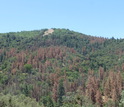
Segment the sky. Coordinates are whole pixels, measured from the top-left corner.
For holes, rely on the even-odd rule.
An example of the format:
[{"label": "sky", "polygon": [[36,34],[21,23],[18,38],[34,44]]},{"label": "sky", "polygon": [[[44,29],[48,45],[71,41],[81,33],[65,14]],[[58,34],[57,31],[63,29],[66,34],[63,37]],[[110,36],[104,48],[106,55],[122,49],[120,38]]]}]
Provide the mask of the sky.
[{"label": "sky", "polygon": [[124,0],[0,0],[0,33],[11,32],[24,31],[33,30],[37,30],[47,28],[64,28],[83,33],[89,35],[101,37],[112,38],[110,37],[119,38],[124,38]]}]

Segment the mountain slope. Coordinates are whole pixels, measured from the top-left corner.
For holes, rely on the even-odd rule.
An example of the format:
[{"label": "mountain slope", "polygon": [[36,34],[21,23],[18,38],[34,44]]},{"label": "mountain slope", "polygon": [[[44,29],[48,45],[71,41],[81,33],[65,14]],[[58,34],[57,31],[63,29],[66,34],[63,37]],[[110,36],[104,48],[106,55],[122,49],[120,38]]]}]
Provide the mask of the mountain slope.
[{"label": "mountain slope", "polygon": [[[123,85],[124,57],[124,39],[113,39],[115,38],[108,39],[100,37],[95,37],[72,31],[65,29],[57,29],[47,29],[31,31],[26,31],[14,33],[10,33],[0,34],[0,91],[4,94],[20,95],[23,94],[28,97],[35,98],[37,102],[44,105],[46,107],[50,105],[54,107],[59,106],[83,106],[102,106],[106,105],[110,106],[110,105],[117,107],[121,98],[121,93],[123,89]],[[109,102],[110,99],[111,104]]]}]

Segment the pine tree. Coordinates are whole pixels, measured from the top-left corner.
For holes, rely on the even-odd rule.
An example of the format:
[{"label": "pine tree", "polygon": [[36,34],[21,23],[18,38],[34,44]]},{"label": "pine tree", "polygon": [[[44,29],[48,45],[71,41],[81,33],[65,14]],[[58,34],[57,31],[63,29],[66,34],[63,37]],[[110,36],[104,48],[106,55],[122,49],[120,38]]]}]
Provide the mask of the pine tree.
[{"label": "pine tree", "polygon": [[62,106],[63,100],[63,98],[62,98],[65,94],[65,90],[63,84],[63,80],[61,80],[59,81],[58,94],[58,102],[59,106]]}]

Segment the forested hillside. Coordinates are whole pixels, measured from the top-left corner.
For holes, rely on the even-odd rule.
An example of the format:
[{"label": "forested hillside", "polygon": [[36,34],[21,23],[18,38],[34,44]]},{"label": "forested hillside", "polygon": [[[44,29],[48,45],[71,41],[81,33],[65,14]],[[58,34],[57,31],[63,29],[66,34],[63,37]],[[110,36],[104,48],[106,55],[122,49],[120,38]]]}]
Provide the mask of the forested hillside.
[{"label": "forested hillside", "polygon": [[111,39],[87,35],[77,32],[71,31],[67,29],[46,29],[30,31],[3,33],[0,34],[0,107],[63,107],[124,107],[124,93],[123,89],[124,77],[124,39],[117,39],[111,38]]}]

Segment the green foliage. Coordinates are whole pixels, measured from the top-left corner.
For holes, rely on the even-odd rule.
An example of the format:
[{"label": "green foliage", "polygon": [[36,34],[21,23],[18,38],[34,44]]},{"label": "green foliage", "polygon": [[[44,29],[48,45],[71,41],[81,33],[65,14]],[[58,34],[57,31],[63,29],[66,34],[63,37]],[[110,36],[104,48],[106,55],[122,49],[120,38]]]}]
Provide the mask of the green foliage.
[{"label": "green foliage", "polygon": [[63,97],[63,106],[61,107],[67,107],[65,106],[70,107],[95,107],[95,105],[93,105],[91,101],[86,97],[79,94],[78,95],[78,91],[76,95],[76,93],[69,92],[64,96]]},{"label": "green foliage", "polygon": [[58,95],[58,102],[59,106],[62,106],[63,100],[63,98],[62,98],[65,94],[65,90],[63,84],[63,80],[60,80],[59,82]]},{"label": "green foliage", "polygon": [[124,91],[122,91],[121,95],[120,104],[119,102],[119,107],[123,107],[124,105]]},{"label": "green foliage", "polygon": [[24,68],[27,73],[31,73],[32,65],[30,64],[26,64],[25,63]]},{"label": "green foliage", "polygon": [[31,86],[26,84],[22,84],[20,87],[22,92],[25,96],[29,96],[30,94],[30,92],[32,88]]},{"label": "green foliage", "polygon": [[0,73],[0,84],[7,84],[8,80],[8,76],[2,73]]},{"label": "green foliage", "polygon": [[54,107],[54,104],[50,96],[46,96],[42,97],[41,101],[44,105],[46,107]]},{"label": "green foliage", "polygon": [[9,94],[5,95],[4,96],[1,92],[0,95],[0,107],[44,107],[40,105],[35,101],[35,100],[28,97],[23,96],[25,95],[20,95],[14,96]]}]

